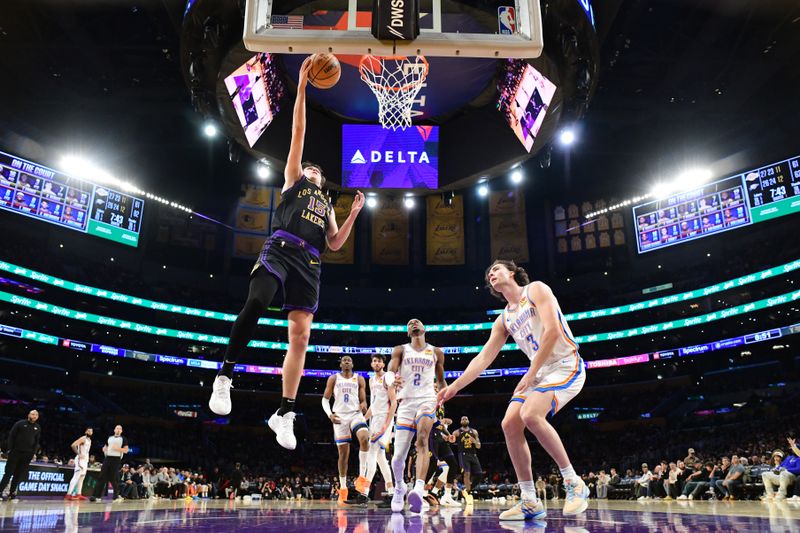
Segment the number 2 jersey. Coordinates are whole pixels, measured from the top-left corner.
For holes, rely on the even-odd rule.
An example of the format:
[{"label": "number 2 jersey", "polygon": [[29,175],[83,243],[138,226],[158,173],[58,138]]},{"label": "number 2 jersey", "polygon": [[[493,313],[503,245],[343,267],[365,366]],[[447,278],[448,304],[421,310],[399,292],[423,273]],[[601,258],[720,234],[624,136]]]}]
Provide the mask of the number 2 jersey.
[{"label": "number 2 jersey", "polygon": [[435,370],[437,358],[433,345],[428,344],[420,351],[415,350],[410,343],[403,346],[404,353],[402,362],[399,371],[403,384],[397,396],[398,400],[403,400],[425,398],[436,398],[436,393],[434,388],[435,376]]},{"label": "number 2 jersey", "polygon": [[[501,315],[507,333],[512,336],[519,347],[532,361],[537,354],[542,333],[544,328],[541,317],[535,304],[528,297],[529,285],[524,287],[521,299],[514,305],[508,304]],[[571,356],[577,356],[578,346],[567,323],[560,309],[556,303],[556,308],[559,332],[559,336],[548,359],[544,365]]]},{"label": "number 2 jersey", "polygon": [[331,208],[329,200],[322,190],[303,176],[292,187],[281,193],[281,200],[273,216],[272,231],[282,230],[301,238],[321,252],[325,249],[329,213]]},{"label": "number 2 jersey", "polygon": [[333,412],[338,415],[346,416],[351,414],[360,413],[359,390],[358,376],[354,374],[351,378],[346,378],[340,373],[336,374],[333,396],[334,394],[334,401]]}]

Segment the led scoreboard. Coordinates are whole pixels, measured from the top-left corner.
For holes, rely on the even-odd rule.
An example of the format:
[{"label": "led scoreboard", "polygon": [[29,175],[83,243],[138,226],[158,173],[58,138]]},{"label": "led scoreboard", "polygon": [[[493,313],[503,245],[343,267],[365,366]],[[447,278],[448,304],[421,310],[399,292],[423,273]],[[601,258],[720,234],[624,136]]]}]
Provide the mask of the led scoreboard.
[{"label": "led scoreboard", "polygon": [[144,204],[143,200],[102,186],[89,183],[6,153],[0,152],[0,208],[33,218],[135,247],[138,243]]},{"label": "led scoreboard", "polygon": [[711,183],[689,191],[633,207],[634,225],[637,232],[637,249],[642,253],[783,216],[800,212],[800,156],[798,156]]},{"label": "led scoreboard", "polygon": [[747,172],[743,176],[753,216],[753,222],[758,222],[785,215],[800,210],[800,156]]}]

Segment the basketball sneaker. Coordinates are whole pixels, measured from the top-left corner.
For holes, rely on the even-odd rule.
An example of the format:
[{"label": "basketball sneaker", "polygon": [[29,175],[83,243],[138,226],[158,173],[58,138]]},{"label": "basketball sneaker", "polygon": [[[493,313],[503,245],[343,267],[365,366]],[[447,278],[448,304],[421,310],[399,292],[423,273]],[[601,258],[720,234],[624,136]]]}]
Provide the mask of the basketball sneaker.
[{"label": "basketball sneaker", "polygon": [[578,478],[572,480],[566,480],[564,483],[566,493],[565,504],[562,513],[566,516],[576,515],[584,512],[588,506],[588,499],[590,491],[582,479]]},{"label": "basketball sneaker", "polygon": [[536,520],[540,520],[546,517],[546,512],[542,500],[531,500],[521,499],[517,504],[501,513],[499,517],[499,521],[513,521]]},{"label": "basketball sneaker", "polygon": [[276,438],[279,445],[288,450],[294,450],[296,447],[296,438],[293,432],[293,427],[295,416],[295,412],[288,412],[282,416],[278,415],[276,411],[270,418],[268,422],[269,427],[276,433]]},{"label": "basketball sneaker", "polygon": [[408,494],[408,498],[409,507],[410,511],[414,513],[420,513],[423,509],[424,496],[423,491],[413,490]]},{"label": "basketball sneaker", "polygon": [[370,503],[369,497],[365,494],[357,492],[356,497],[352,499],[348,499],[343,502],[347,505],[355,505],[365,507]]},{"label": "basketball sneaker", "polygon": [[370,482],[364,476],[359,476],[355,481],[354,485],[356,489],[359,493],[365,494],[369,492],[370,486]]},{"label": "basketball sneaker", "polygon": [[461,507],[461,503],[453,499],[453,498],[449,490],[445,489],[444,494],[440,500],[440,505],[443,507]]},{"label": "basketball sneaker", "polygon": [[407,488],[405,484],[400,484],[398,483],[395,487],[394,495],[392,497],[391,508],[392,512],[402,512],[405,504],[405,496]]},{"label": "basketball sneaker", "polygon": [[474,505],[474,499],[472,494],[470,493],[465,489],[463,489],[462,492],[462,496],[464,497],[465,505],[470,506]]},{"label": "basketball sneaker", "polygon": [[348,498],[348,489],[346,488],[342,488],[344,489],[339,489],[338,494],[338,498],[337,502],[339,506],[345,506]]},{"label": "basketball sneaker", "polygon": [[231,411],[232,407],[231,403],[230,390],[232,387],[232,380],[225,376],[218,375],[214,380],[212,394],[208,404],[211,411],[216,414],[222,416],[227,416]]},{"label": "basketball sneaker", "polygon": [[77,497],[76,497],[72,495],[68,494],[64,496],[64,500],[71,501],[77,500]]}]

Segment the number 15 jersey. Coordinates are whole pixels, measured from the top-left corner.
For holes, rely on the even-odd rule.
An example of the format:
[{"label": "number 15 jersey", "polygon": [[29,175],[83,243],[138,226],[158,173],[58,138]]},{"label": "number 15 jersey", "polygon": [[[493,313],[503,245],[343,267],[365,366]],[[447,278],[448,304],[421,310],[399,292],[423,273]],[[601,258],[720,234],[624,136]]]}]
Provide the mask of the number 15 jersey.
[{"label": "number 15 jersey", "polygon": [[436,394],[434,387],[435,377],[435,370],[437,358],[433,345],[428,344],[420,351],[415,350],[410,343],[403,346],[404,354],[399,373],[404,384],[396,397],[400,399],[435,398]]}]

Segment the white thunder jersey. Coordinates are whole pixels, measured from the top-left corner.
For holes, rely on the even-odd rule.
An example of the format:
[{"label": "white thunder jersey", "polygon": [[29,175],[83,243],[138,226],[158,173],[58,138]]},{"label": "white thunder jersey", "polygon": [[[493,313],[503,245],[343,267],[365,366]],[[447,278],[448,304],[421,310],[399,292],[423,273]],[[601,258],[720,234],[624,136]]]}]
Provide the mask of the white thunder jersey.
[{"label": "white thunder jersey", "polygon": [[83,464],[88,463],[91,444],[91,438],[86,437],[82,443],[78,447],[78,452],[74,462]]},{"label": "white thunder jersey", "polygon": [[360,412],[359,391],[358,376],[354,374],[351,378],[345,378],[341,373],[337,373],[336,378],[333,395],[334,395],[334,401],[333,412],[338,415],[345,415]]},{"label": "white thunder jersey", "polygon": [[[507,333],[511,335],[521,350],[533,361],[539,348],[539,343],[543,330],[543,323],[534,302],[530,301],[528,297],[529,285],[523,288],[523,294],[519,302],[512,306],[508,304],[501,315]],[[568,357],[577,355],[578,346],[566,321],[560,309],[556,303],[557,316],[559,323],[559,335],[548,361],[543,362],[547,364]]]},{"label": "white thunder jersey", "polygon": [[415,350],[410,343],[404,346],[404,353],[402,362],[400,366],[400,374],[403,384],[397,396],[398,399],[436,398],[436,393],[434,387],[435,378],[436,356],[433,345],[428,344],[420,351]]},{"label": "white thunder jersey", "polygon": [[390,403],[385,382],[386,372],[379,378],[374,375],[370,378],[369,384],[370,388],[370,407],[373,414],[385,414],[389,412]]}]

